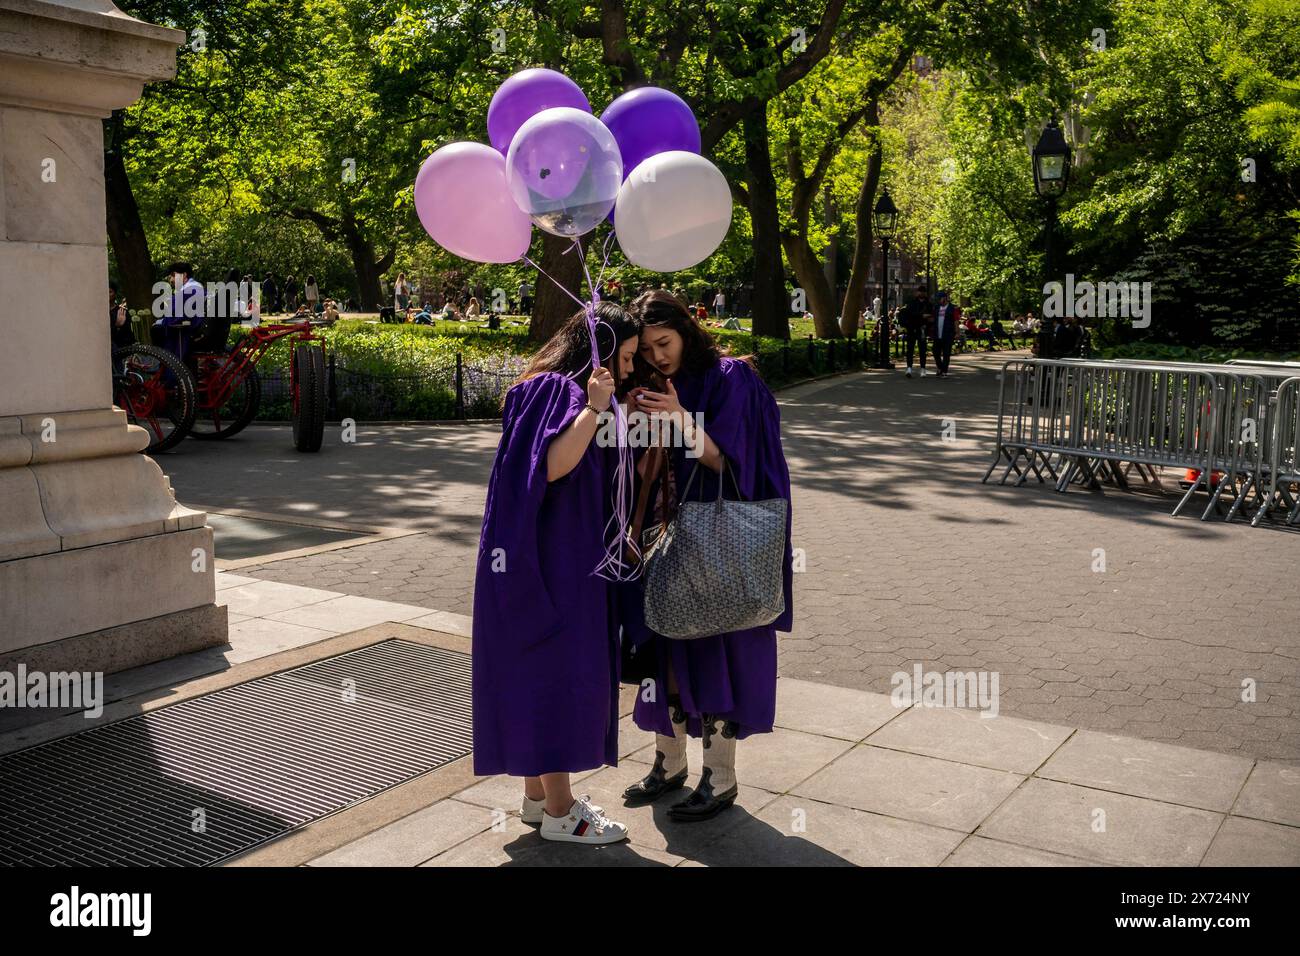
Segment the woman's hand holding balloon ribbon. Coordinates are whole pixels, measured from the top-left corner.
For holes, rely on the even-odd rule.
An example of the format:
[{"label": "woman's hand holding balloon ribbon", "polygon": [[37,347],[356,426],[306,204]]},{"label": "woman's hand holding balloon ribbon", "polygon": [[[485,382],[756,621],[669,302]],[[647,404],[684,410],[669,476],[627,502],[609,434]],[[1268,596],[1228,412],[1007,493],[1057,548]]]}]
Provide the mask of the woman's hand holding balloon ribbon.
[{"label": "woman's hand holding balloon ribbon", "polygon": [[599,409],[604,410],[610,406],[610,400],[616,388],[616,384],[612,373],[606,368],[602,366],[596,368],[589,377],[587,388],[588,398],[591,405]]}]

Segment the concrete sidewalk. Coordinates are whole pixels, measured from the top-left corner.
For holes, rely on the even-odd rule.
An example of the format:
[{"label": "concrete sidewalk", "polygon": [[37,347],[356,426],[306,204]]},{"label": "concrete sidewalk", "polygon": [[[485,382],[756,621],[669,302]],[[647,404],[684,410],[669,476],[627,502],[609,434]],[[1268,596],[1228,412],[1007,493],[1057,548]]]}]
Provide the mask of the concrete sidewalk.
[{"label": "concrete sidewalk", "polygon": [[[623,808],[621,790],[647,772],[653,760],[653,737],[631,724],[633,687],[621,695],[620,764],[577,775],[576,788],[631,828],[628,843],[599,848],[547,843],[519,818],[521,780],[504,777],[474,778],[468,756],[315,822],[235,861],[240,865],[301,864],[320,866],[665,865],[871,865],[956,866],[1197,865],[1300,866],[1300,771],[1294,765],[1227,755],[967,709],[895,706],[888,695],[785,677],[778,684],[777,730],[739,743],[737,769],[741,790],[737,805],[706,824],[677,824],[666,818],[670,797],[651,807]],[[218,600],[231,611],[231,644],[108,677],[109,720],[398,636],[468,653],[470,619],[462,615],[218,573]],[[82,717],[45,713],[41,723],[0,734],[0,753],[88,727]],[[698,778],[702,752],[698,739],[688,747],[692,785]]]},{"label": "concrete sidewalk", "polygon": [[[654,759],[653,736],[635,727],[630,718],[634,689],[623,689],[619,764],[579,775],[579,789],[631,829],[628,843],[599,849],[547,843],[518,818],[522,781],[504,776],[487,778],[311,860],[310,865],[439,866],[528,864],[1039,866],[1043,865],[1300,866],[1300,768],[1238,757],[964,709],[896,706],[890,696],[784,677],[778,684],[777,731],[740,742],[736,766],[742,790],[736,806],[704,824],[675,824],[666,817],[670,797],[651,807],[623,808],[620,792],[647,772]],[[219,600],[230,608],[233,638],[252,656],[310,643],[383,622],[394,622],[459,636],[466,650],[471,620],[464,616],[220,573]],[[700,742],[692,740],[688,755],[694,784],[702,761]],[[349,811],[355,830],[368,831],[364,804]]]},{"label": "concrete sidewalk", "polygon": [[[677,796],[650,807],[623,808],[620,791],[645,774],[654,758],[653,736],[635,728],[626,715],[620,725],[620,765],[581,775],[574,787],[631,829],[628,843],[596,848],[547,843],[519,819],[520,780],[493,776],[310,861],[315,866],[682,865],[1031,866],[1127,865],[1300,866],[1300,773],[1292,767],[1006,717],[982,718],[973,710],[897,708],[883,695],[784,678],[778,684],[778,730],[739,743],[737,766],[741,794],[736,806],[704,824],[678,824],[667,819],[666,808]],[[698,739],[688,753],[694,784],[702,761]]]}]

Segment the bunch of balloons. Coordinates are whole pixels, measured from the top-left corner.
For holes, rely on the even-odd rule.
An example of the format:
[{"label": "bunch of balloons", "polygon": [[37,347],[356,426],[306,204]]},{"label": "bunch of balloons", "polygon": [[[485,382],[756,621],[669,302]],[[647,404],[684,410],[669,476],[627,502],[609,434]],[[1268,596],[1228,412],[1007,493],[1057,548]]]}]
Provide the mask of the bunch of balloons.
[{"label": "bunch of balloons", "polygon": [[415,181],[414,200],[422,225],[437,243],[462,258],[491,263],[511,263],[526,256],[534,224],[550,234],[577,239],[611,218],[620,247],[629,262],[651,271],[671,272],[695,265],[716,251],[731,224],[732,198],[725,177],[701,154],[699,125],[688,105],[669,90],[644,86],[617,97],[597,119],[583,91],[570,78],[550,69],[526,69],[505,80],[494,94],[487,115],[489,145],[459,141],[439,148],[425,160]]}]

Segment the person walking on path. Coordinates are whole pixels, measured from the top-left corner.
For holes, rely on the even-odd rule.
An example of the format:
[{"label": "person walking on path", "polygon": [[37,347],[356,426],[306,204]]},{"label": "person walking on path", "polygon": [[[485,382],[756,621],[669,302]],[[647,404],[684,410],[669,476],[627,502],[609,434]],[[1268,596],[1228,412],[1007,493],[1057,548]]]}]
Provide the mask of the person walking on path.
[{"label": "person walking on path", "polygon": [[947,292],[939,292],[938,303],[934,313],[934,345],[935,361],[939,377],[948,377],[950,360],[960,318],[960,310],[950,302]]},{"label": "person walking on path", "polygon": [[267,272],[261,284],[261,299],[265,312],[269,315],[279,311],[279,290],[271,272]]},{"label": "person walking on path", "polygon": [[712,302],[715,318],[719,319],[724,318],[726,314],[726,297],[722,289],[718,289]]},{"label": "person walking on path", "polygon": [[314,275],[309,274],[306,279],[304,287],[304,295],[309,311],[314,314],[318,311],[318,304],[320,300],[320,295],[318,286]]},{"label": "person walking on path", "polygon": [[920,359],[920,376],[924,378],[926,371],[927,352],[926,333],[928,321],[933,309],[925,285],[918,285],[912,298],[902,306],[901,322],[906,342],[906,377],[911,378],[913,373],[913,358],[915,349],[919,343]]}]

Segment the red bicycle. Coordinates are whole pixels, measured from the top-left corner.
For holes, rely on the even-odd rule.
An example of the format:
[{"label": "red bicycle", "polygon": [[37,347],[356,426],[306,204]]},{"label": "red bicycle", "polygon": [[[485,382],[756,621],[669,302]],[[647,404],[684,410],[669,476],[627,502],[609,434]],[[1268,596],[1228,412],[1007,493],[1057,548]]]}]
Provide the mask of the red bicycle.
[{"label": "red bicycle", "polygon": [[323,339],[311,321],[255,326],[233,346],[225,346],[230,320],[211,319],[192,344],[188,361],[158,346],[136,344],[113,351],[114,403],[126,411],[129,421],[148,430],[151,441],[145,452],[150,454],[170,449],[188,435],[200,440],[225,439],[240,432],[256,417],[262,397],[257,365],[273,343],[286,337],[292,341],[290,368],[291,413],[295,448],[303,452],[318,452],[322,444],[326,409],[326,368]]}]

